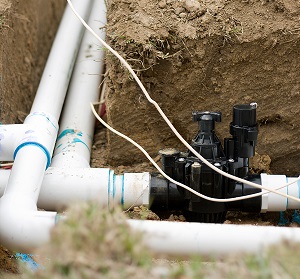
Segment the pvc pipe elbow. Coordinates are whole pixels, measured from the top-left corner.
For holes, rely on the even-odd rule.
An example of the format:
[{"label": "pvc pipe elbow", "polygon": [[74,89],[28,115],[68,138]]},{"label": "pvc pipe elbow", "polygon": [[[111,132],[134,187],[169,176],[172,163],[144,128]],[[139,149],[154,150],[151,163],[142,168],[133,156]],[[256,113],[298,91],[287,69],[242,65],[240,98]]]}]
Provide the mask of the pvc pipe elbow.
[{"label": "pvc pipe elbow", "polygon": [[29,202],[26,198],[19,196],[19,197],[8,195],[4,195],[0,200],[0,243],[9,249],[13,250],[17,249],[18,251],[27,253],[49,241],[51,228],[55,226],[57,213],[55,212],[37,211],[34,201]]}]

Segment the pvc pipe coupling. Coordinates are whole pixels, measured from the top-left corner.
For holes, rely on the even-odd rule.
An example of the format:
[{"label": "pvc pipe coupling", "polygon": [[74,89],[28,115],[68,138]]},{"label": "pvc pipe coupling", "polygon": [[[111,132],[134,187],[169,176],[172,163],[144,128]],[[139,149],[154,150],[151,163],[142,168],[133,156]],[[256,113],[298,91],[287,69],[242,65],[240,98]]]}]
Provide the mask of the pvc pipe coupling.
[{"label": "pvc pipe coupling", "polygon": [[133,205],[137,206],[142,205],[149,206],[150,173],[126,173],[122,175],[116,175],[113,170],[106,168],[56,168],[50,167],[45,173],[38,201],[38,206],[46,210],[57,210],[59,211],[76,202],[95,200],[104,207],[112,208],[117,205],[121,205],[125,210]]},{"label": "pvc pipe coupling", "polygon": [[82,167],[89,168],[89,162],[91,150],[92,142],[92,137],[85,132],[73,129],[65,129],[58,135],[55,147],[54,152],[52,163],[52,167],[69,167],[78,168]]},{"label": "pvc pipe coupling", "polygon": [[[262,195],[261,208],[261,213],[276,211],[284,211],[288,209],[300,209],[300,203],[287,198],[276,194],[271,192],[269,193],[265,193],[267,191],[262,190],[265,194]],[[297,179],[297,177],[288,177],[285,175],[268,175],[264,173],[260,175],[261,179],[261,184],[266,187],[275,190],[282,185],[293,181]],[[300,198],[300,180],[286,187],[285,187],[276,191],[290,195],[294,197]]]},{"label": "pvc pipe coupling", "polygon": [[0,161],[13,161],[20,149],[26,146],[35,146],[41,149],[44,153],[47,159],[47,164],[46,169],[51,165],[51,159],[58,130],[58,123],[56,119],[50,115],[43,112],[35,112],[28,115],[25,120],[24,124],[0,125]]}]

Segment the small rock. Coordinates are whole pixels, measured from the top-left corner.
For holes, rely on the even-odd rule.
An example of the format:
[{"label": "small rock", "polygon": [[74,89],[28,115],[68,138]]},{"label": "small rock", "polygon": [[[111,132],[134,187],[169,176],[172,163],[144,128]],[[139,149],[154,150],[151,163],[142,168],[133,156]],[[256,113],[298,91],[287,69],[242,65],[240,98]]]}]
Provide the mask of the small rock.
[{"label": "small rock", "polygon": [[175,219],[173,214],[171,214],[167,220],[170,221],[175,221]]},{"label": "small rock", "polygon": [[159,8],[163,9],[164,8],[165,8],[167,3],[166,0],[161,0],[158,4]]},{"label": "small rock", "polygon": [[187,0],[183,3],[185,4],[183,5],[186,10],[190,12],[194,12],[200,9],[201,7],[200,3],[196,0]]},{"label": "small rock", "polygon": [[136,206],[133,208],[134,213],[135,212],[139,212],[140,210],[140,208]]},{"label": "small rock", "polygon": [[26,56],[24,59],[24,62],[29,65],[31,64],[29,57]]},{"label": "small rock", "polygon": [[183,222],[187,221],[186,220],[186,219],[183,215],[179,215],[179,220]]},{"label": "small rock", "polygon": [[182,7],[177,7],[175,10],[175,14],[179,15],[181,13],[185,11],[186,10]]},{"label": "small rock", "polygon": [[196,12],[199,15],[201,15],[205,13],[206,12],[206,8],[200,4],[197,0],[186,0],[183,5],[184,8],[190,13]]},{"label": "small rock", "polygon": [[179,17],[184,18],[186,18],[187,14],[183,12],[179,14]]}]

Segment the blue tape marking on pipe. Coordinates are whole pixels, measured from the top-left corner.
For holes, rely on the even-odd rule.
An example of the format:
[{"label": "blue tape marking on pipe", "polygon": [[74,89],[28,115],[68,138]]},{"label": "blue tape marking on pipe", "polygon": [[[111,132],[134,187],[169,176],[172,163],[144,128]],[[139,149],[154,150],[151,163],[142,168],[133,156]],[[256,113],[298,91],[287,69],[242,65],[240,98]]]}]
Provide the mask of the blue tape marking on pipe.
[{"label": "blue tape marking on pipe", "polygon": [[122,207],[124,204],[124,175],[122,175],[122,182],[121,180],[122,185],[122,189],[121,202]]},{"label": "blue tape marking on pipe", "polygon": [[46,118],[49,123],[50,121],[50,124],[56,129],[54,130],[58,130],[58,128],[50,119],[45,113],[38,112],[34,112],[34,113],[28,115],[26,118],[28,117],[37,116],[42,116]]},{"label": "blue tape marking on pipe", "polygon": [[30,254],[16,253],[15,256],[16,259],[21,261],[21,262],[25,263],[28,268],[33,271],[35,271],[41,268],[44,268],[41,265],[34,261],[32,257],[34,255]]},{"label": "blue tape marking on pipe", "polygon": [[56,225],[61,221],[59,220],[63,218],[63,215],[62,214],[58,214],[58,212],[55,216],[55,225]]},{"label": "blue tape marking on pipe", "polygon": [[53,127],[57,130],[58,128],[50,119],[48,116],[45,116],[47,120],[51,123]]},{"label": "blue tape marking on pipe", "polygon": [[65,129],[65,130],[61,132],[59,136],[58,135],[57,140],[61,140],[60,139],[68,134],[75,134],[75,130],[73,129]]},{"label": "blue tape marking on pipe", "polygon": [[81,143],[85,145],[88,150],[89,152],[90,150],[86,143],[80,139],[78,138],[74,138],[72,142],[73,143]]},{"label": "blue tape marking on pipe", "polygon": [[112,192],[113,199],[114,201],[116,190],[116,176],[117,175],[113,174],[113,194]]},{"label": "blue tape marking on pipe", "polygon": [[16,156],[19,150],[24,147],[30,145],[36,146],[40,148],[45,154],[47,159],[46,170],[47,170],[51,163],[51,157],[49,151],[41,144],[37,142],[25,142],[21,144],[15,149],[13,158],[15,159]]},{"label": "blue tape marking on pipe", "polygon": [[57,149],[61,147],[62,145],[63,144],[59,144],[56,148]]}]

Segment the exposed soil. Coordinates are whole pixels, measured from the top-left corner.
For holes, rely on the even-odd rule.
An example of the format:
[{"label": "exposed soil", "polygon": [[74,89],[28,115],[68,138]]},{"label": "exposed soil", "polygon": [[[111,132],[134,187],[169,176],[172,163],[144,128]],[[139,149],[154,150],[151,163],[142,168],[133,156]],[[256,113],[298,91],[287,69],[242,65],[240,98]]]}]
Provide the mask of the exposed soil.
[{"label": "exposed soil", "polygon": [[[176,128],[186,139],[191,140],[197,131],[197,125],[191,122],[191,114],[192,110],[207,111],[221,111],[223,115],[222,123],[216,126],[219,137],[229,136],[229,128],[232,106],[236,104],[258,102],[259,138],[257,152],[271,157],[271,172],[278,174],[299,175],[299,168],[297,163],[300,159],[299,127],[300,75],[300,25],[299,21],[300,7],[299,1],[289,0],[262,1],[258,0],[241,1],[153,0],[122,0],[118,1],[110,0],[109,5],[107,34],[109,43],[126,58],[137,71],[152,98],[158,102]],[[152,105],[148,103],[141,91],[128,73],[115,58],[107,54],[106,94],[108,122],[115,128],[132,137],[155,157],[159,149],[166,147],[173,147],[185,150],[164,122]],[[115,165],[136,163],[145,161],[144,155],[130,144],[109,132],[108,139],[108,156],[110,164]]]},{"label": "exposed soil", "polygon": [[13,253],[12,253],[6,249],[4,247],[0,246],[0,277],[2,273],[3,272],[16,273],[18,272],[18,268],[16,260],[14,257]]},{"label": "exposed soil", "polygon": [[26,1],[6,0],[0,0],[0,93],[0,122],[9,124],[23,122],[24,118],[29,112],[51,45],[52,40],[54,36],[65,5],[65,0],[54,1],[56,0],[44,1],[30,0]]}]

